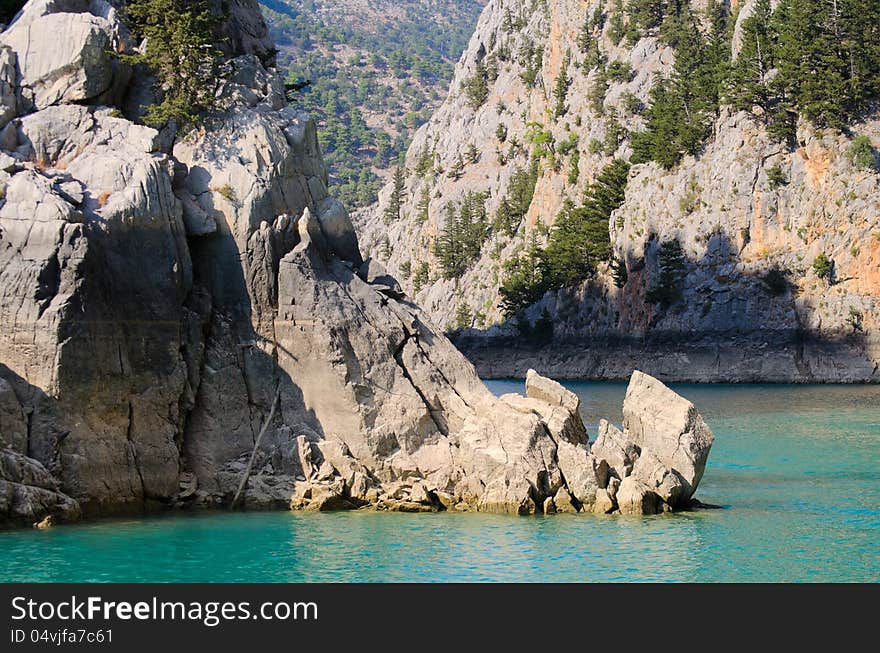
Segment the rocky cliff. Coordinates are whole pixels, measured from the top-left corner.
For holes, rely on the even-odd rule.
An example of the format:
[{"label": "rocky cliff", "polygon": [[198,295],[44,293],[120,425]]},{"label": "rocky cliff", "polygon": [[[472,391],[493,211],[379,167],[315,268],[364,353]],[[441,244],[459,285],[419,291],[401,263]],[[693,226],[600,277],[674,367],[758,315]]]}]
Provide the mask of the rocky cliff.
[{"label": "rocky cliff", "polygon": [[[522,376],[530,366],[560,377],[626,378],[637,366],[667,379],[694,381],[877,381],[880,356],[880,174],[854,165],[849,154],[859,135],[880,146],[880,122],[875,115],[841,130],[818,130],[801,119],[792,148],[773,140],[756,114],[722,105],[703,150],[668,169],[651,162],[631,167],[622,206],[608,220],[613,257],[624,265],[623,284],[610,265],[601,265],[595,277],[573,288],[550,292],[517,322],[504,322],[498,292],[508,262],[517,258],[533,238],[540,246],[567,200],[580,203],[584,190],[614,158],[629,159],[633,133],[643,130],[652,87],[672,70],[676,52],[649,29],[632,40],[611,34],[628,26],[622,3],[564,0],[527,3],[493,0],[486,7],[470,45],[462,57],[445,104],[417,135],[409,151],[400,220],[388,221],[386,207],[396,198],[392,185],[382,192],[379,206],[355,216],[366,251],[384,260],[433,319],[450,329],[466,327],[456,340],[485,376]],[[436,255],[437,241],[470,194],[478,192],[490,225],[504,202],[515,200],[537,151],[541,160],[533,190],[511,230],[499,229],[497,219],[464,273],[447,279]],[[684,258],[680,300],[668,308],[649,300],[648,291],[662,275],[661,245],[677,240]],[[753,11],[755,2],[733,3],[731,20],[734,57],[741,46],[743,22]],[[567,75],[560,107],[558,80]],[[693,2],[694,11],[703,11],[707,3]],[[824,256],[831,268],[813,264]]]},{"label": "rocky cliff", "polygon": [[[469,364],[374,259],[364,260],[346,209],[330,195],[313,121],[287,103],[255,1],[232,2],[224,30],[230,72],[218,89],[219,106],[193,131],[155,130],[136,123],[153,94],[150,78],[114,55],[137,47],[113,3],[96,0],[32,0],[0,37],[0,395],[0,525],[165,508],[229,506],[241,490],[245,507],[332,509],[372,506],[402,510],[479,510],[530,514],[551,509],[552,499],[583,511],[610,482],[607,464],[592,454],[574,401],[552,382],[534,377],[541,396],[512,405],[489,394]],[[690,455],[699,470],[669,458],[660,467],[682,479],[674,495],[641,485],[644,512],[687,506],[712,442],[704,437]],[[684,406],[683,422],[670,421],[650,437],[692,440],[695,415]],[[667,403],[661,388],[654,388],[655,399]]]}]

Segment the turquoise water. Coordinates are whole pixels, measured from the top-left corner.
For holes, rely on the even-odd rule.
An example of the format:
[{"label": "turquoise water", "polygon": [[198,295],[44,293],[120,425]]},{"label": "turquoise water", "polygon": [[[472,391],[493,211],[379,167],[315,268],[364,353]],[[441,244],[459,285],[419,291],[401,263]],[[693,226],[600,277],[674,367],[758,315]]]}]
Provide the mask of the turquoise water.
[{"label": "turquoise water", "polygon": [[[0,581],[117,582],[512,581],[530,582],[633,581],[880,581],[880,387],[677,386],[703,413],[717,437],[698,497],[725,509],[686,514],[645,517],[564,516],[523,518],[465,514],[408,515],[365,512],[311,515],[280,513],[216,514],[98,522],[49,530],[0,533]],[[584,416],[595,437],[595,424],[602,415],[618,422],[625,386],[618,384],[571,383],[584,400]],[[521,382],[491,382],[490,388],[497,393],[522,390]]]}]

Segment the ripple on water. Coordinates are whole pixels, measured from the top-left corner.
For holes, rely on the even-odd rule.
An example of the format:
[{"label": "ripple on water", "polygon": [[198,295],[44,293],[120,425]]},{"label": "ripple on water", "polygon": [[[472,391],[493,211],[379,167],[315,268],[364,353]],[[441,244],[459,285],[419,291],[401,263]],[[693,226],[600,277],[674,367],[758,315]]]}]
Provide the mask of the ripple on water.
[{"label": "ripple on water", "polygon": [[[156,518],[103,521],[49,530],[0,533],[0,580],[52,582],[550,582],[679,582],[880,581],[880,387],[682,386],[676,388],[695,402],[718,436],[699,494],[704,501],[725,506],[724,510],[646,517],[568,516],[522,518],[488,515],[423,515],[352,513],[310,515],[283,513],[177,515]],[[593,425],[604,415],[618,422],[625,385],[576,383],[569,385],[582,396],[586,422]],[[522,383],[490,383],[495,392],[520,391]]]}]

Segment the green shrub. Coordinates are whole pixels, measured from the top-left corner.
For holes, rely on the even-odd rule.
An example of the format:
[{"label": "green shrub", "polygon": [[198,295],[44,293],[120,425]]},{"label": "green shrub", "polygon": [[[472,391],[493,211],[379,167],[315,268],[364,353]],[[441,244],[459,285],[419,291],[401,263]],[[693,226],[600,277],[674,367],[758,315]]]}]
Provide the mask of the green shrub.
[{"label": "green shrub", "polygon": [[817,256],[812,265],[812,269],[818,277],[831,281],[833,275],[834,265],[833,260],[828,257],[824,251]]},{"label": "green shrub", "polygon": [[848,156],[851,162],[856,168],[864,170],[878,170],[878,158],[877,153],[870,140],[867,136],[861,135],[854,138],[851,144],[848,152]]},{"label": "green shrub", "polygon": [[238,198],[234,190],[230,185],[227,184],[223,186],[216,189],[216,192],[219,194],[232,204],[237,206],[238,202]]},{"label": "green shrub", "polygon": [[787,178],[779,163],[767,170],[768,181],[772,189],[776,189],[789,183]]},{"label": "green shrub", "polygon": [[863,319],[863,313],[854,307],[850,307],[847,322],[854,332],[864,332]]}]

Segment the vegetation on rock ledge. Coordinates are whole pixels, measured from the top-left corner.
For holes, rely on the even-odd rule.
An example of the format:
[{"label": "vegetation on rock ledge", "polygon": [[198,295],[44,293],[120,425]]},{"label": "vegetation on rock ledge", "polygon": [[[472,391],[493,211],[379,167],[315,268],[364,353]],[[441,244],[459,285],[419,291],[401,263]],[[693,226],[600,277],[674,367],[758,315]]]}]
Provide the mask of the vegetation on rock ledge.
[{"label": "vegetation on rock ledge", "polygon": [[124,14],[127,23],[134,33],[146,40],[141,53],[122,57],[131,64],[145,64],[156,76],[161,90],[161,101],[147,108],[143,121],[150,125],[161,126],[173,120],[181,124],[196,124],[203,113],[215,106],[217,85],[222,78],[223,57],[216,45],[216,35],[221,19],[212,13],[208,0],[138,0],[127,5]]}]

